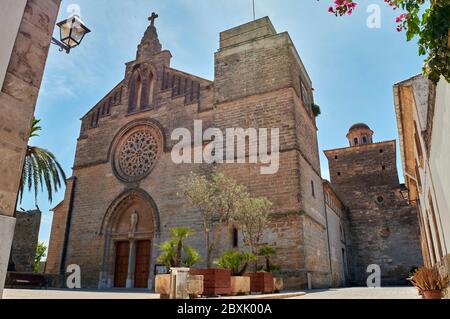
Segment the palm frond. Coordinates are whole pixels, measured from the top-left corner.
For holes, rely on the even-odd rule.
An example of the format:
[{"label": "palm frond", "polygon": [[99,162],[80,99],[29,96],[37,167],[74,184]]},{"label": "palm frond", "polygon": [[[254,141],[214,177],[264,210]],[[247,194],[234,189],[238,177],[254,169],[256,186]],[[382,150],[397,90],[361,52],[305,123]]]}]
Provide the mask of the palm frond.
[{"label": "palm frond", "polygon": [[32,123],[32,126],[30,132],[30,138],[34,137],[38,137],[40,135],[36,132],[38,132],[42,130],[42,127],[39,126],[39,124],[41,121],[40,119],[36,119],[34,116]]},{"label": "palm frond", "polygon": [[38,147],[28,147],[24,165],[24,169],[22,175],[22,180],[19,191],[20,201],[22,203],[24,189],[26,188],[30,191],[34,190],[35,200],[37,202],[38,195],[40,186],[41,191],[47,190],[49,203],[53,201],[53,194],[61,188],[62,182],[66,183],[66,176],[62,167],[56,159],[53,153]]}]

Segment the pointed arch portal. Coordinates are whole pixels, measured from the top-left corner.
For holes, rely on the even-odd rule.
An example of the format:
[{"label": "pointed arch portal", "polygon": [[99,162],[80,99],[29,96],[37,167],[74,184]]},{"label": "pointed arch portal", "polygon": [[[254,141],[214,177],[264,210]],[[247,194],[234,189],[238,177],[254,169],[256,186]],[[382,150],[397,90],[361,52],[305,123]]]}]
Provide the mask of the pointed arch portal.
[{"label": "pointed arch portal", "polygon": [[151,197],[145,192],[141,190],[132,190],[124,193],[115,200],[107,211],[104,218],[100,232],[103,239],[103,253],[102,270],[100,274],[99,288],[127,288],[152,289],[152,271],[154,264],[153,260],[156,253],[155,249],[159,236],[160,229],[159,220],[159,214],[156,205]]}]

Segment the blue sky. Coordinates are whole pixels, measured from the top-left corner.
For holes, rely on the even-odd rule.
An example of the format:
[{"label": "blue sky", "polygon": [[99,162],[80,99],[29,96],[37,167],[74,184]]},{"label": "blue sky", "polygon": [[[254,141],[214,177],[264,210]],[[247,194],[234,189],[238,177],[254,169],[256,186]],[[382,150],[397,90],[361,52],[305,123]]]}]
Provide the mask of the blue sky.
[{"label": "blue sky", "polygon": [[[160,16],[156,23],[161,43],[173,53],[172,67],[213,80],[214,76],[214,65],[213,54],[218,48],[219,32],[252,20],[252,0],[85,0],[71,1],[63,0],[58,21],[67,18],[67,7],[73,3],[81,7],[81,17],[93,32],[84,38],[83,44],[67,55],[52,47],[49,55],[35,115],[42,120],[43,131],[40,137],[32,139],[30,143],[53,151],[65,169],[66,173],[70,177],[80,125],[79,119],[124,77],[124,63],[135,59],[136,47],[148,25],[147,17],[155,10]],[[256,17],[269,16],[278,32],[288,31],[294,42],[313,82],[316,102],[323,110],[318,122],[320,151],[347,146],[345,135],[354,122],[366,122],[375,132],[375,141],[398,139],[393,100],[392,87],[394,83],[420,73],[423,58],[418,56],[415,41],[407,43],[404,34],[395,30],[395,16],[399,14],[388,8],[382,0],[359,0],[359,8],[353,16],[337,18],[326,11],[332,0],[256,0]],[[38,204],[43,212],[40,240],[45,242],[49,240],[52,216],[49,210],[61,201],[65,192],[56,194],[53,204],[49,204],[45,195],[40,196]],[[379,4],[381,8],[381,29],[369,29],[365,23],[369,15],[366,10],[370,4]],[[26,196],[20,207],[31,210],[34,206],[33,196]],[[328,177],[327,159],[321,155],[323,177]]]}]

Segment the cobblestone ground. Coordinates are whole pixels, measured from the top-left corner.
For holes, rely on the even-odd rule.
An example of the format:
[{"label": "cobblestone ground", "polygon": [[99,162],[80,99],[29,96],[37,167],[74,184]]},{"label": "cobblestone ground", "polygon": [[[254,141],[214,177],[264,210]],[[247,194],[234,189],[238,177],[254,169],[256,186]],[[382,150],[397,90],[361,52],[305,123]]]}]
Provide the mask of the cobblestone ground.
[{"label": "cobblestone ground", "polygon": [[324,290],[315,290],[307,292],[306,296],[291,298],[294,299],[420,299],[417,293],[417,290],[413,287],[385,287],[381,288],[348,288]]}]

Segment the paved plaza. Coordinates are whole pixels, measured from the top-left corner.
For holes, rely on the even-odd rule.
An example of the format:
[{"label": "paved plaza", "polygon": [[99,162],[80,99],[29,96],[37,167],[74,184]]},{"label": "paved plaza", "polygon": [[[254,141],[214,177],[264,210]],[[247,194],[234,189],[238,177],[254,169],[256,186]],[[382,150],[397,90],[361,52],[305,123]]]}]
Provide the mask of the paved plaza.
[{"label": "paved plaza", "polygon": [[309,291],[305,296],[292,298],[293,299],[420,299],[416,289],[413,287],[396,287],[374,288],[359,287],[357,288],[344,288],[340,289],[318,290]]},{"label": "paved plaza", "polygon": [[[245,297],[245,299],[265,299],[269,298],[280,299],[296,299],[300,300],[313,299],[419,299],[416,289],[412,287],[392,287],[388,288],[349,288],[322,290],[307,291],[305,295],[299,292],[292,292],[279,295]],[[62,290],[24,290],[6,289],[4,295],[4,299],[130,299],[159,299],[159,295],[142,291],[122,291],[118,290],[112,291],[84,291]]]}]

